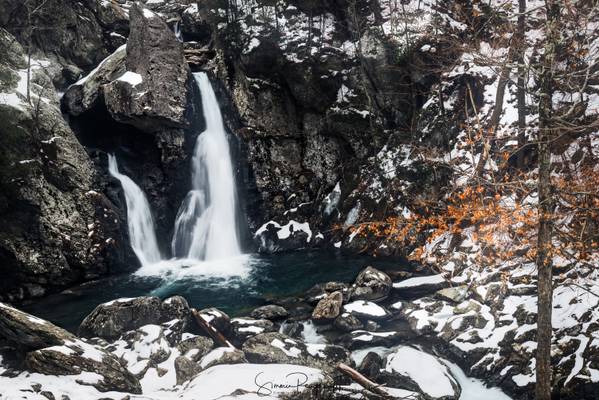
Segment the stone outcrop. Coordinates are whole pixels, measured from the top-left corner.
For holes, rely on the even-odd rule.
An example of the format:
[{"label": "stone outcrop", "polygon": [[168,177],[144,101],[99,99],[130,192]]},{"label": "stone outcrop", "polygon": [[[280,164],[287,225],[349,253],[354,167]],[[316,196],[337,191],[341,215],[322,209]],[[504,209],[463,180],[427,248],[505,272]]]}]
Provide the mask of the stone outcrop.
[{"label": "stone outcrop", "polygon": [[118,271],[134,265],[125,229],[117,207],[102,192],[104,183],[99,179],[90,158],[61,114],[53,83],[60,69],[56,62],[46,59],[34,59],[31,66],[29,91],[27,84],[27,58],[24,50],[7,31],[0,29],[0,53],[5,54],[0,61],[2,76],[0,85],[0,160],[0,271],[3,277],[0,287],[0,299],[14,301],[29,297],[37,297],[79,282],[97,278],[111,271]]},{"label": "stone outcrop", "polygon": [[98,305],[82,322],[78,330],[79,335],[86,337],[99,337],[109,339],[115,339],[125,332],[133,330],[149,324],[158,324],[176,319],[186,321],[190,315],[189,307],[183,298],[176,296],[162,302],[156,297],[145,297],[118,299]]}]

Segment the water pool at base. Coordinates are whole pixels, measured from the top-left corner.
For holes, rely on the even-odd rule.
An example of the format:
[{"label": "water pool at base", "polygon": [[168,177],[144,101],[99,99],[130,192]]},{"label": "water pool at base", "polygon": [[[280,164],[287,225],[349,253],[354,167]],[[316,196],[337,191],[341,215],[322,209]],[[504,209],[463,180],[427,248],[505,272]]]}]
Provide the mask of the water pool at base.
[{"label": "water pool at base", "polygon": [[361,269],[369,265],[382,270],[399,270],[407,267],[399,261],[362,256],[348,255],[332,252],[315,251],[267,255],[249,255],[239,258],[190,266],[179,260],[162,262],[158,265],[140,269],[135,273],[116,276],[85,284],[25,306],[24,310],[70,330],[76,330],[79,324],[98,304],[122,297],[133,297],[149,295],[164,298],[174,295],[182,295],[194,308],[216,307],[234,316],[248,312],[253,308],[267,303],[269,299],[300,295],[315,284],[330,281],[352,282]]}]

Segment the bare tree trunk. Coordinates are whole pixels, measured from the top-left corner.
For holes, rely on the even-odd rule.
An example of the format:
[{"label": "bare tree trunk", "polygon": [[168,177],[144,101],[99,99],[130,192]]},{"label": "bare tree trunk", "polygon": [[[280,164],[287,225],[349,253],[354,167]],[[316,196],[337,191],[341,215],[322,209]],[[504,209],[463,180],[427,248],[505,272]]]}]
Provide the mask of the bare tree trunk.
[{"label": "bare tree trunk", "polygon": [[554,0],[545,0],[547,19],[545,27],[546,39],[540,79],[539,126],[539,139],[538,150],[539,154],[538,205],[539,220],[537,249],[538,291],[537,342],[536,361],[536,400],[551,400],[551,370],[552,308],[552,224],[553,200],[551,190],[551,140],[554,136],[553,132],[552,111],[552,97],[554,89],[553,69],[556,49],[559,39],[558,27],[559,7]]},{"label": "bare tree trunk", "polygon": [[525,25],[526,0],[519,0],[519,13],[517,23],[517,72],[517,92],[516,96],[517,100],[518,120],[518,145],[517,164],[518,168],[524,168],[524,156],[525,152],[523,150],[526,143],[525,131],[526,119],[526,110],[525,112],[526,100],[525,94],[526,92],[526,82],[525,75],[524,56],[526,48]]}]

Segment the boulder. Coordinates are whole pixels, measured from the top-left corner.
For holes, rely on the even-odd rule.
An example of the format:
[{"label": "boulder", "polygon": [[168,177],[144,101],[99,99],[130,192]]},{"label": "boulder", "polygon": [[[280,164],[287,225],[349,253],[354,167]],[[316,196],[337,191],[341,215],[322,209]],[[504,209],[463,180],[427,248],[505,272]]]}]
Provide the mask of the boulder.
[{"label": "boulder", "polygon": [[185,355],[190,358],[194,361],[197,361],[210,352],[210,351],[214,346],[214,341],[208,337],[200,336],[193,336],[188,338],[187,338],[178,343],[177,348],[182,355]]},{"label": "boulder", "polygon": [[378,332],[363,330],[356,330],[348,334],[341,336],[339,340],[344,346],[352,350],[376,346],[390,347],[399,343],[403,338],[402,332],[398,331],[382,331]]},{"label": "boulder", "polygon": [[104,97],[107,109],[115,120],[132,125],[144,132],[153,133],[166,128],[186,128],[189,124],[185,114],[188,101],[188,82],[191,78],[190,72],[183,55],[182,45],[158,14],[142,8],[135,3],[130,10],[130,33],[127,41],[126,72],[103,87]]},{"label": "boulder", "polygon": [[351,363],[348,350],[340,346],[321,344],[307,344],[297,339],[293,339],[283,334],[274,332],[257,335],[247,340],[244,344],[242,348],[249,362],[256,363],[278,363],[304,365],[322,369],[326,371],[334,371],[336,365],[340,362],[347,363]]},{"label": "boulder", "polygon": [[336,318],[340,313],[341,308],[343,301],[343,295],[339,290],[328,295],[319,301],[312,313],[312,319],[316,322],[329,322]]},{"label": "boulder", "polygon": [[355,316],[349,313],[344,312],[335,319],[333,325],[338,329],[343,332],[349,332],[360,329],[364,328],[363,323]]},{"label": "boulder", "polygon": [[358,371],[364,375],[372,380],[376,381],[379,375],[380,371],[384,366],[384,362],[380,355],[372,351],[368,352],[358,367]]},{"label": "boulder", "polygon": [[85,337],[92,337],[96,336],[108,339],[115,339],[123,333],[150,324],[157,324],[163,321],[161,308],[162,306],[160,299],[156,297],[139,297],[137,298],[122,298],[98,305],[81,323],[78,330],[79,335]]},{"label": "boulder", "polygon": [[468,294],[468,286],[462,285],[463,286],[452,287],[441,289],[436,292],[435,295],[437,298],[455,303],[460,303],[465,300]]},{"label": "boulder", "polygon": [[232,347],[218,347],[211,351],[202,358],[199,363],[202,369],[206,369],[216,365],[225,364],[238,364],[247,362],[245,354],[241,351]]},{"label": "boulder", "polygon": [[392,279],[386,274],[370,266],[360,272],[355,281],[351,289],[351,296],[352,300],[366,300],[377,301],[386,298],[390,292],[392,287]]},{"label": "boulder", "polygon": [[8,340],[19,347],[34,350],[57,345],[61,345],[68,340],[73,340],[76,338],[71,333],[48,322],[21,311],[0,302],[0,337],[4,338]]},{"label": "boulder", "polygon": [[457,400],[460,396],[461,390],[459,385],[447,367],[433,356],[408,346],[401,346],[388,356],[384,371],[380,376],[381,380],[389,386],[394,387],[417,391],[423,393],[427,399],[444,400]]},{"label": "boulder", "polygon": [[78,116],[85,112],[90,110],[100,102],[98,101],[103,101],[103,85],[107,84],[111,82],[124,74],[126,70],[125,64],[125,60],[127,53],[126,46],[122,45],[106,58],[91,72],[86,76],[76,82],[67,89],[61,100],[64,110],[71,115]]},{"label": "boulder", "polygon": [[393,283],[393,291],[398,297],[411,299],[425,296],[436,292],[441,289],[448,287],[449,283],[441,273],[436,275],[432,275],[415,277],[403,280],[402,281]]},{"label": "boulder", "polygon": [[103,378],[87,383],[83,380],[81,384],[90,384],[100,391],[118,391],[141,394],[141,386],[137,378],[126,369],[114,355],[100,348],[76,339],[65,341],[63,345],[48,347],[30,352],[26,355],[25,366],[29,371],[49,375],[77,375],[86,372],[100,375]]},{"label": "boulder", "polygon": [[201,371],[201,367],[197,363],[190,359],[185,356],[180,356],[175,359],[174,364],[175,371],[176,375],[176,381],[177,385],[180,385],[187,381],[191,379]]},{"label": "boulder", "polygon": [[363,321],[373,320],[374,321],[379,321],[384,320],[390,317],[392,315],[385,308],[370,301],[358,300],[359,301],[354,301],[343,306],[344,313],[349,313],[353,315],[359,319]]},{"label": "boulder", "polygon": [[240,344],[249,338],[258,334],[268,332],[272,332],[277,330],[274,324],[270,320],[264,319],[238,318],[231,319],[231,334],[234,343]]},{"label": "boulder", "polygon": [[283,319],[287,317],[289,313],[284,307],[276,305],[266,305],[257,308],[252,311],[250,315],[253,318],[259,319],[276,320]]}]

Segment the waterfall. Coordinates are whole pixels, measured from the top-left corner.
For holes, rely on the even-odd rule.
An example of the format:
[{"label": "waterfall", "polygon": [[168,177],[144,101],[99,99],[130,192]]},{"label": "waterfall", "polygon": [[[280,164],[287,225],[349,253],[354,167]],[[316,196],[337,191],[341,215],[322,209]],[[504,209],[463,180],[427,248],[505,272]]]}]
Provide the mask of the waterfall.
[{"label": "waterfall", "polygon": [[[193,73],[194,77],[202,96],[202,106],[207,128],[197,138],[192,159],[191,178],[191,188],[182,203],[176,216],[171,247],[174,259],[164,263],[157,245],[153,221],[148,202],[142,190],[127,176],[119,173],[115,155],[109,155],[109,173],[121,182],[126,197],[129,234],[132,247],[143,267],[153,266],[144,270],[150,273],[182,265],[189,266],[189,262],[200,261],[215,261],[242,255],[237,229],[237,197],[232,163],[229,146],[218,102],[206,73]],[[223,272],[239,273],[239,269],[229,265]]]},{"label": "waterfall", "polygon": [[129,236],[131,245],[142,266],[148,265],[160,261],[162,257],[159,250],[155,234],[154,224],[149,204],[142,190],[127,176],[119,173],[117,161],[114,155],[108,154],[109,169],[109,173],[114,177],[120,181],[125,195],[127,211],[127,219]]},{"label": "waterfall", "polygon": [[237,207],[235,182],[229,146],[218,102],[210,82],[206,74],[201,72],[193,74],[202,96],[202,106],[207,128],[197,137],[192,162],[192,176],[191,189],[184,200],[177,214],[171,247],[174,257],[202,260],[212,260],[235,256],[241,254],[236,221]]}]

